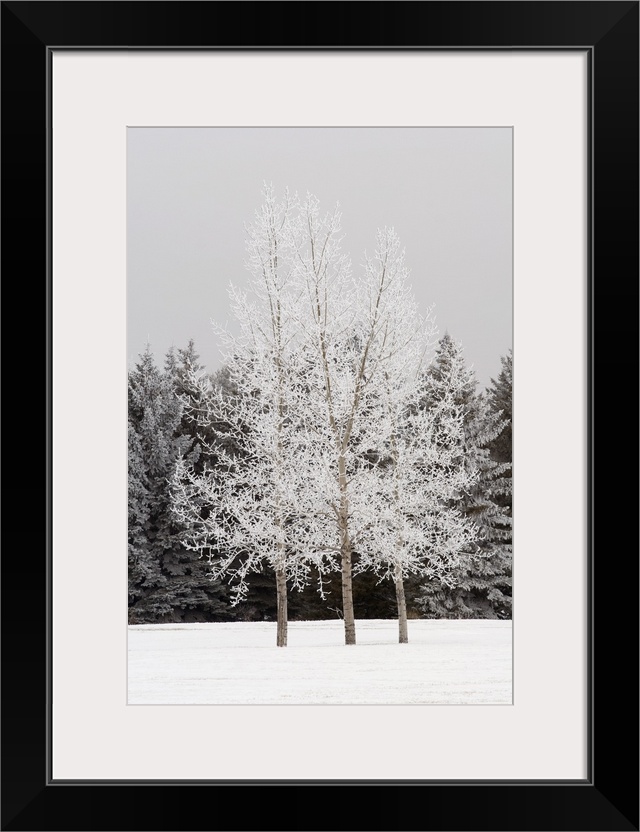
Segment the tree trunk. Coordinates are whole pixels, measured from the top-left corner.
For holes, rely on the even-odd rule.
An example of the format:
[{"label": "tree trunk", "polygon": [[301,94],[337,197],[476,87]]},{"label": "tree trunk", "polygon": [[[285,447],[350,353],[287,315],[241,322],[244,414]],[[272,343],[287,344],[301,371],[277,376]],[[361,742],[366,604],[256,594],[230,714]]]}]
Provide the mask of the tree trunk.
[{"label": "tree trunk", "polygon": [[277,647],[283,647],[287,646],[287,629],[288,625],[287,604],[287,589],[285,571],[281,568],[276,568],[276,575],[277,601]]},{"label": "tree trunk", "polygon": [[344,624],[345,630],[345,645],[356,645],[356,637],[352,585],[352,555],[348,524],[348,506],[345,463],[343,454],[339,458],[339,470],[341,497],[340,514],[341,562],[342,592]]},{"label": "tree trunk", "polygon": [[400,567],[396,566],[394,578],[398,611],[399,633],[399,643],[408,643],[408,629],[406,603],[403,580]]},{"label": "tree trunk", "polygon": [[345,633],[345,645],[356,645],[356,637],[354,611],[352,588],[352,578],[351,549],[348,534],[344,540],[343,538],[341,563],[342,581],[342,589],[343,609]]}]

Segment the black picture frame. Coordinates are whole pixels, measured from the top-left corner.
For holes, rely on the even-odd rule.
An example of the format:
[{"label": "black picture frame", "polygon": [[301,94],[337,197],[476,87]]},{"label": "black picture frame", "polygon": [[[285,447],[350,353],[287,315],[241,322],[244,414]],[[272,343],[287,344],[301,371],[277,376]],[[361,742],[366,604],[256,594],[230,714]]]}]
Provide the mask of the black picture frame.
[{"label": "black picture frame", "polygon": [[[9,482],[2,567],[2,829],[11,830],[230,830],[638,830],[638,588],[637,501],[620,478],[637,454],[638,168],[638,2],[479,2],[2,2],[3,236],[2,260],[7,304],[12,320],[19,314],[21,338],[10,334],[4,358],[10,462],[4,462]],[[320,781],[188,782],[184,781],[62,782],[50,781],[50,727],[51,409],[50,60],[53,48],[129,48],[468,49],[586,49],[590,60],[589,212],[591,227],[589,270],[589,557],[589,772],[584,781]],[[35,543],[32,518],[37,515],[47,519]],[[550,586],[550,595],[561,608],[563,588]],[[292,753],[304,753],[298,739],[292,737]],[[563,333],[556,333],[561,362]]]}]

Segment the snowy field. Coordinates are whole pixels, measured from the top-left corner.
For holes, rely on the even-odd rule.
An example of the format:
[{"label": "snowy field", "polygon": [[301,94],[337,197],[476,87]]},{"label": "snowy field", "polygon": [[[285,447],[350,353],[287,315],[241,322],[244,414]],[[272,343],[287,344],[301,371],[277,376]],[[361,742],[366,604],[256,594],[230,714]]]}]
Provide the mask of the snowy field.
[{"label": "snowy field", "polygon": [[137,625],[128,626],[128,704],[510,704],[512,700],[511,663],[512,630],[510,621],[458,620],[413,620],[409,622],[409,644],[397,644],[397,620],[364,620],[356,622],[357,645],[345,647],[342,621],[337,620],[312,622],[289,622],[288,647],[275,648],[276,623],[236,623]]}]

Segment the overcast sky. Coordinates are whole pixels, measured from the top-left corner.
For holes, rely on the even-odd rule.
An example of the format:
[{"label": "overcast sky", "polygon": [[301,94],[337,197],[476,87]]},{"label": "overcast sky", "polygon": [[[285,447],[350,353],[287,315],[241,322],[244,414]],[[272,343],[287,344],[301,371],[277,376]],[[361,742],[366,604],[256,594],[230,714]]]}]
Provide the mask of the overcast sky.
[{"label": "overcast sky", "polygon": [[423,311],[433,304],[438,328],[463,343],[467,363],[474,366],[481,387],[500,372],[500,358],[512,345],[512,129],[506,128],[317,128],[129,128],[127,170],[128,361],[132,366],[148,340],[160,363],[169,346],[183,347],[191,337],[207,369],[216,370],[222,361],[210,320],[226,323],[230,316],[227,292],[229,281],[246,286],[244,223],[251,221],[262,200],[263,181],[272,183],[279,197],[287,186],[292,191],[315,193],[325,211],[339,202],[343,213],[343,250],[348,251],[356,269],[365,250],[373,251],[376,228],[393,225],[404,247],[414,291]]}]

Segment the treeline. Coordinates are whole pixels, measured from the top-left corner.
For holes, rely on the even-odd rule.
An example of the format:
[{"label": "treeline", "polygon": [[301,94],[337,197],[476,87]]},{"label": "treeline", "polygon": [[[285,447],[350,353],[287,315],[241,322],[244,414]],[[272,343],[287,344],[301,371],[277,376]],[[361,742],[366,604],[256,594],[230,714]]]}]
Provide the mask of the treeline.
[{"label": "treeline", "polygon": [[[129,620],[131,624],[207,621],[251,621],[276,619],[276,577],[271,569],[251,573],[247,595],[237,604],[225,578],[213,580],[208,558],[187,547],[194,534],[176,515],[172,487],[179,464],[202,477],[225,477],[224,459],[239,452],[233,430],[196,418],[207,407],[203,397],[238,397],[227,367],[212,375],[206,372],[191,340],[185,348],[167,352],[163,368],[157,366],[149,345],[128,376],[129,503],[128,512]],[[479,391],[473,371],[466,366],[461,345],[446,334],[439,342],[434,359],[424,374],[424,407],[434,406],[440,389],[450,389],[452,377],[456,377],[456,403],[463,412],[465,464],[473,474],[471,485],[449,501],[477,530],[472,548],[445,583],[438,576],[408,575],[403,581],[409,618],[511,618],[511,470],[512,360],[510,352],[501,358],[501,371],[485,391]],[[339,572],[323,576],[324,599],[319,593],[312,567],[308,584],[299,589],[288,586],[288,619],[311,620],[341,616],[341,580]],[[359,553],[354,554],[353,601],[356,618],[387,618],[397,616],[396,593],[392,579],[380,579],[373,570],[358,571]],[[209,555],[218,556],[212,539]]]}]

